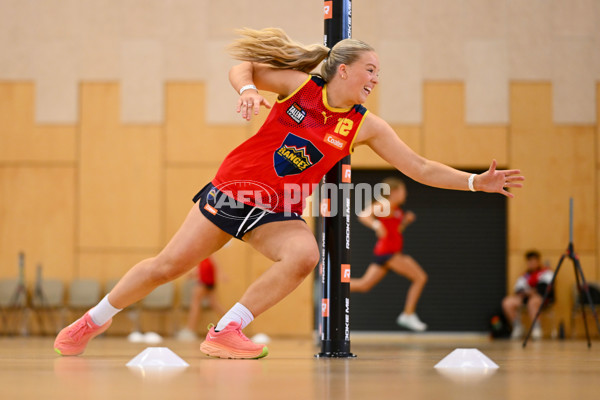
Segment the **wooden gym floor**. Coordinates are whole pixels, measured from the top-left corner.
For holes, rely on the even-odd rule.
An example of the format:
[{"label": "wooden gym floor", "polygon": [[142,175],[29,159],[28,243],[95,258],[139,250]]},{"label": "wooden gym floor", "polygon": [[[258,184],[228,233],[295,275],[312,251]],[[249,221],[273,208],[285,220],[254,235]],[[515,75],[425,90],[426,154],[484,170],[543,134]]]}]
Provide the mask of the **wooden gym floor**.
[{"label": "wooden gym floor", "polygon": [[[208,358],[198,351],[199,342],[186,343],[168,340],[157,346],[167,347],[189,363],[189,367],[176,373],[161,372],[153,373],[127,368],[125,364],[149,345],[128,343],[124,337],[100,337],[91,342],[85,355],[77,357],[60,357],[52,351],[52,337],[0,337],[0,399],[112,399],[321,399],[577,399],[597,399],[600,394],[600,343],[596,338],[590,350],[582,340],[547,340],[529,343],[523,350],[520,342],[493,341],[477,336],[440,336],[424,335],[386,336],[356,335],[352,340],[352,351],[359,356],[354,359],[316,359],[312,356],[319,350],[310,340],[278,339],[269,344],[270,356],[261,360],[224,360]],[[501,367],[494,374],[474,376],[444,376],[434,369],[435,364],[456,348],[477,348]]]}]

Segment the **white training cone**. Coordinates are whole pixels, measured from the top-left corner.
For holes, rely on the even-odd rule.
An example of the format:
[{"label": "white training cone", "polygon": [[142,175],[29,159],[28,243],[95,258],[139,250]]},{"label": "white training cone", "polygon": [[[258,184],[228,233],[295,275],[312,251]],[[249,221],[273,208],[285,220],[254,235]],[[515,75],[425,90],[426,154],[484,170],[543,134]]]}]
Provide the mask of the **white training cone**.
[{"label": "white training cone", "polygon": [[477,349],[465,349],[457,348],[434,366],[437,368],[449,368],[472,369],[486,370],[489,369],[497,369],[499,366]]},{"label": "white training cone", "polygon": [[158,333],[154,332],[146,332],[143,336],[143,340],[145,343],[152,344],[157,344],[162,343],[163,339]]},{"label": "white training cone", "polygon": [[140,343],[144,342],[144,334],[138,331],[134,331],[129,334],[127,338],[129,342],[134,343]]},{"label": "white training cone", "polygon": [[178,368],[187,367],[190,365],[168,348],[164,347],[148,347],[125,365],[128,367],[151,368]]},{"label": "white training cone", "polygon": [[488,378],[496,372],[499,366],[477,349],[462,349],[458,348],[441,360],[435,367],[439,373],[458,383],[474,383]]},{"label": "white training cone", "polygon": [[258,333],[251,338],[251,341],[258,344],[269,344],[271,340],[269,336],[263,333]]}]

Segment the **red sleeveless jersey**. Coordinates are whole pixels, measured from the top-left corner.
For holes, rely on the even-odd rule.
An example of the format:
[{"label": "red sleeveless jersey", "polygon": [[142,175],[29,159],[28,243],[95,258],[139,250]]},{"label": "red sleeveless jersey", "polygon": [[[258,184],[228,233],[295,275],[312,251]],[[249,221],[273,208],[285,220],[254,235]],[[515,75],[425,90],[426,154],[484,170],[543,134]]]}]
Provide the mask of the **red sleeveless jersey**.
[{"label": "red sleeveless jersey", "polygon": [[374,248],[374,254],[377,255],[391,254],[402,251],[403,247],[403,235],[398,229],[404,216],[403,210],[399,208],[396,208],[391,211],[389,215],[385,217],[379,217],[378,220],[382,223],[386,230],[386,234],[383,238],[379,238]]},{"label": "red sleeveless jersey", "polygon": [[329,170],[341,159],[350,153],[353,142],[368,112],[362,105],[356,105],[348,109],[331,108],[327,103],[326,84],[320,77],[311,76],[289,96],[276,102],[264,123],[257,133],[233,150],[225,159],[212,182],[214,186],[234,199],[248,205],[261,207],[274,212],[288,212],[302,213],[306,198],[311,194],[314,187]]}]

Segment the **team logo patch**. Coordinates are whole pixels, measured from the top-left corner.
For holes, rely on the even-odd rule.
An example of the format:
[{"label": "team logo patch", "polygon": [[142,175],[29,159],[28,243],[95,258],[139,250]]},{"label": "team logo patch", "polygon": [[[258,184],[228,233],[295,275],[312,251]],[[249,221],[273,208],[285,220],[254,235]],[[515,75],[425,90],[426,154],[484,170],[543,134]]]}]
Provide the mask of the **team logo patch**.
[{"label": "team logo patch", "polygon": [[208,198],[211,199],[215,199],[217,194],[217,189],[213,186],[209,192],[208,194]]},{"label": "team logo patch", "polygon": [[303,110],[297,103],[293,103],[287,110],[286,112],[296,123],[300,124],[306,116],[306,111]]},{"label": "team logo patch", "polygon": [[324,155],[309,141],[303,138],[297,136],[289,132],[281,146],[274,152],[274,167],[277,175],[281,177],[298,174],[320,161]]},{"label": "team logo patch", "polygon": [[325,142],[330,145],[340,150],[341,150],[345,147],[347,143],[346,141],[331,134],[327,134],[324,139]]}]

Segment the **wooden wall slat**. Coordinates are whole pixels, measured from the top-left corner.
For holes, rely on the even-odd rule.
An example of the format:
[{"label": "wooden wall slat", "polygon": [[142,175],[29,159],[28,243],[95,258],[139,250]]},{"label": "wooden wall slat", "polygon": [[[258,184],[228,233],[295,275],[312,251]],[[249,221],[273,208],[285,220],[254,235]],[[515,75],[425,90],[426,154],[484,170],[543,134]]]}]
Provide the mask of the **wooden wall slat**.
[{"label": "wooden wall slat", "polygon": [[161,244],[160,223],[162,191],[162,164],[161,127],[153,126],[119,125],[119,93],[117,84],[104,83],[82,85],[81,124],[81,155],[79,181],[80,212],[79,217],[79,245],[83,247],[155,247]]},{"label": "wooden wall slat", "polygon": [[503,126],[466,126],[465,119],[465,93],[464,84],[457,82],[427,82],[424,86],[424,103],[423,144],[422,154],[426,157],[455,167],[484,169],[488,167],[492,157],[496,159],[500,165],[507,165],[507,138],[508,130]]},{"label": "wooden wall slat", "polygon": [[22,251],[25,253],[25,269],[27,282],[31,283],[35,280],[37,264],[42,264],[44,277],[57,278],[67,281],[74,277],[74,261],[75,239],[74,231],[75,211],[75,169],[71,167],[40,167],[30,166],[8,167],[2,166],[0,172],[0,277],[16,278],[18,274],[17,254]]},{"label": "wooden wall slat", "polygon": [[73,163],[75,159],[76,145],[76,127],[72,125],[34,125],[35,87],[33,83],[25,82],[0,82],[0,162],[63,162]]}]

